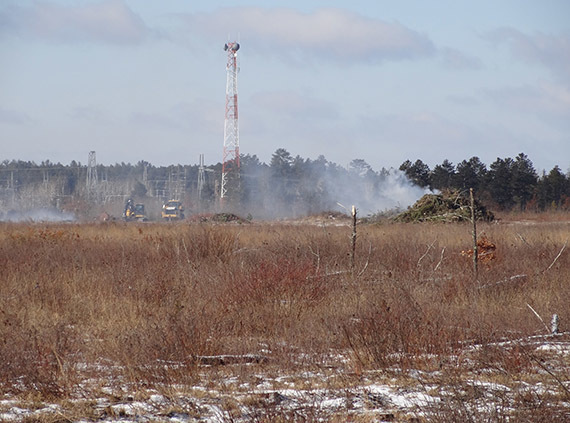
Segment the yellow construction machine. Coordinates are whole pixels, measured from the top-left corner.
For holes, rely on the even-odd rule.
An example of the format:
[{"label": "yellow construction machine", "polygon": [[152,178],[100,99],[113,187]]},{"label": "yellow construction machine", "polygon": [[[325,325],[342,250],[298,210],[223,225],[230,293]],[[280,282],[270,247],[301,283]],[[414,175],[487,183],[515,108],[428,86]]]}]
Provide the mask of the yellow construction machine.
[{"label": "yellow construction machine", "polygon": [[184,219],[184,209],[181,201],[175,200],[170,200],[163,205],[161,215],[163,219],[168,221],[173,220],[180,220]]},{"label": "yellow construction machine", "polygon": [[128,199],[125,205],[125,208],[123,214],[123,218],[127,221],[135,221],[133,220],[142,221],[146,221],[147,219],[145,212],[145,208],[144,204],[137,203],[136,205],[132,199]]}]

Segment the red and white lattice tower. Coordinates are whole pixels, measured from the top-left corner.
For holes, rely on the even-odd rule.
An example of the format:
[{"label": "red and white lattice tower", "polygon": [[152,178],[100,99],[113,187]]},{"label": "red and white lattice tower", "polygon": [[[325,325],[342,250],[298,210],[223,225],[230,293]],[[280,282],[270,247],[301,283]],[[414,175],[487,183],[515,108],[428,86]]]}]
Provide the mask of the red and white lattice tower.
[{"label": "red and white lattice tower", "polygon": [[239,153],[238,95],[237,80],[238,69],[237,62],[237,52],[241,46],[236,42],[228,42],[223,49],[227,52],[227,64],[226,68],[227,72],[226,97],[223,154],[221,184],[221,200],[228,196],[228,191],[233,185],[230,180],[235,181],[239,179],[240,158]]}]

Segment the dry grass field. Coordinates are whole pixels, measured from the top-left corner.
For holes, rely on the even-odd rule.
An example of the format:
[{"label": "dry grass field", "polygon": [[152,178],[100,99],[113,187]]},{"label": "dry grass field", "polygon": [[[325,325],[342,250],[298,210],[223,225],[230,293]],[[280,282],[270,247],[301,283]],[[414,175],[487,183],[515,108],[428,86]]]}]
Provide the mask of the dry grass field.
[{"label": "dry grass field", "polygon": [[[316,223],[202,224],[198,223],[0,224],[0,420],[54,422],[83,421],[403,421],[473,422],[484,421],[570,421],[570,413],[570,218],[559,214],[555,220],[506,215],[500,223],[479,224],[478,231],[490,247],[481,258],[476,279],[468,250],[472,247],[471,228],[465,224],[359,224],[354,268],[350,268],[351,227],[338,219]],[[559,315],[559,334],[549,334],[553,313]]]}]

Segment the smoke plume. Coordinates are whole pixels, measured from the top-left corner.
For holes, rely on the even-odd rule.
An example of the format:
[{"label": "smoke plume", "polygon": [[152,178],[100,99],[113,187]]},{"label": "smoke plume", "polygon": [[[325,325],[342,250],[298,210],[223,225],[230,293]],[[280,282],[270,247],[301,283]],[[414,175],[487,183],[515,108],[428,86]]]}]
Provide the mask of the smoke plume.
[{"label": "smoke plume", "polygon": [[0,221],[11,222],[69,222],[75,220],[75,216],[68,212],[64,212],[49,208],[35,208],[37,209],[23,210],[11,210],[4,213],[0,213]]}]

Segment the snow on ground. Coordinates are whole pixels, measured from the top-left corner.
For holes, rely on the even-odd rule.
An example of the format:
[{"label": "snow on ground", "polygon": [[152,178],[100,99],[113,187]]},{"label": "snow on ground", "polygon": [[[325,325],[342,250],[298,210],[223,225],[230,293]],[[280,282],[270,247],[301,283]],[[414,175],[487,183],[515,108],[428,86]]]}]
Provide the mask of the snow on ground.
[{"label": "snow on ground", "polygon": [[[504,371],[492,368],[464,369],[453,379],[441,369],[401,369],[395,368],[355,373],[347,366],[330,367],[284,371],[268,364],[250,363],[215,365],[202,365],[197,383],[192,386],[167,386],[144,390],[136,390],[114,379],[91,381],[97,388],[89,391],[85,382],[76,398],[52,403],[37,400],[31,395],[15,398],[7,396],[0,398],[0,421],[12,422],[42,420],[122,422],[236,422],[286,420],[316,421],[345,420],[407,422],[427,420],[436,421],[442,410],[467,416],[476,421],[478,416],[488,419],[500,412],[506,415],[517,412],[516,399],[522,395],[527,402],[536,397],[538,405],[547,399],[557,416],[570,417],[570,364],[567,359],[570,355],[570,333],[562,336],[528,339],[528,345],[532,345],[535,354],[543,354],[541,364],[507,378]],[[93,392],[94,398],[85,398],[85,392]],[[453,410],[459,400],[461,411]],[[567,367],[553,369],[554,365]]]}]

